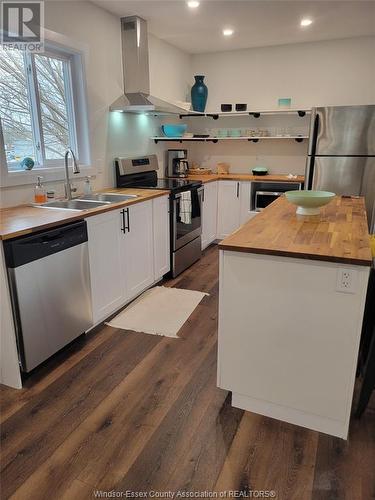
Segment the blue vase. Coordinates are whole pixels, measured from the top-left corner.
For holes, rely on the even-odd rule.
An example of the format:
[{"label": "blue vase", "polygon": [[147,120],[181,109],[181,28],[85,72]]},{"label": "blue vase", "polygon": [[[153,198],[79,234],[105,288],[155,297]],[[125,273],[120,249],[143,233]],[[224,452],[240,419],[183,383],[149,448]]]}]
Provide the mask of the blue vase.
[{"label": "blue vase", "polygon": [[206,106],[208,94],[208,89],[203,81],[205,77],[202,75],[194,75],[195,83],[192,87],[191,92],[192,107],[194,111],[204,112]]}]

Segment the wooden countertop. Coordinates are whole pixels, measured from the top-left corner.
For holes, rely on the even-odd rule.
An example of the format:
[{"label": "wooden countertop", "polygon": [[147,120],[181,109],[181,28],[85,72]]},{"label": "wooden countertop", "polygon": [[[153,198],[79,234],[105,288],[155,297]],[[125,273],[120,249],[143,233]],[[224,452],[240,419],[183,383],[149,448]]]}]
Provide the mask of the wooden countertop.
[{"label": "wooden countertop", "polygon": [[200,180],[204,183],[211,182],[218,180],[226,180],[249,181],[284,182],[293,182],[300,183],[304,182],[304,176],[297,176],[297,178],[291,179],[288,178],[287,174],[270,174],[263,176],[255,176],[251,174],[234,174],[223,174],[193,175],[189,175],[188,178],[194,180]]},{"label": "wooden countertop", "polygon": [[[109,188],[101,190],[103,192],[113,192],[127,194],[137,194],[140,196],[136,199],[83,211],[72,211],[53,209],[54,210],[43,209],[27,205],[23,205],[0,209],[0,239],[9,239],[66,223],[102,213],[114,209],[119,208],[167,194],[170,192],[166,190],[123,189]],[[288,179],[286,175],[278,175],[256,176],[244,174],[231,174],[221,175],[213,174],[211,175],[201,175],[189,176],[190,179],[197,180],[201,180],[203,183],[215,181],[220,179],[231,180],[243,180],[280,181],[303,182],[304,177],[300,176],[296,179]]]},{"label": "wooden countertop", "polygon": [[321,214],[317,216],[296,216],[296,206],[288,202],[284,196],[282,196],[219,244],[220,249],[243,252],[274,255],[360,265],[371,266],[372,260],[365,207],[364,198],[342,198],[337,196],[327,205],[321,208]]},{"label": "wooden countertop", "polygon": [[40,230],[65,224],[66,223],[85,218],[112,210],[121,208],[168,194],[169,190],[158,190],[136,189],[131,188],[125,189],[115,189],[111,188],[100,191],[105,192],[112,192],[120,194],[135,194],[139,197],[130,200],[114,203],[91,209],[82,211],[72,211],[56,209],[47,209],[35,207],[28,205],[22,205],[14,207],[5,208],[0,210],[0,239],[4,240],[35,232]]}]

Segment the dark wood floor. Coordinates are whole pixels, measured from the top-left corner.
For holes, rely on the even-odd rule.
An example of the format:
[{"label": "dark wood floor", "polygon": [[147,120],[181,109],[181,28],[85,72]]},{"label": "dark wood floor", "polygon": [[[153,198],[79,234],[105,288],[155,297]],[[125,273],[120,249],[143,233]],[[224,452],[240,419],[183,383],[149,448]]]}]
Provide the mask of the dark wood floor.
[{"label": "dark wood floor", "polygon": [[249,494],[249,490],[274,490],[277,500],[331,500],[335,499],[366,500],[375,498],[375,412],[369,409],[360,421],[352,420],[348,442],[230,407],[230,394],[216,387],[216,355],[218,284],[218,252],[214,246],[206,251],[202,260],[168,285],[209,292],[183,327],[180,340],[117,330],[104,326],[59,354],[28,379],[23,390],[18,391],[3,387],[1,391],[2,411],[2,497],[35,499],[54,498],[80,499],[93,498],[95,490],[141,491],[156,490],[217,491],[240,490]]}]

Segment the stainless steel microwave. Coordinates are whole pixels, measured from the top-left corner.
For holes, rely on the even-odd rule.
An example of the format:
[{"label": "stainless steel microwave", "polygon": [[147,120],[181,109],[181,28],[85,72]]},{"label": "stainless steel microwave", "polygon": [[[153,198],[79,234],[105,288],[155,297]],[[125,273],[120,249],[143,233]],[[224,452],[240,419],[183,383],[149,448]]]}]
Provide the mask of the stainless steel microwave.
[{"label": "stainless steel microwave", "polygon": [[283,192],[275,191],[267,191],[261,190],[263,191],[256,191],[255,194],[255,211],[259,212],[261,211],[283,194]]}]

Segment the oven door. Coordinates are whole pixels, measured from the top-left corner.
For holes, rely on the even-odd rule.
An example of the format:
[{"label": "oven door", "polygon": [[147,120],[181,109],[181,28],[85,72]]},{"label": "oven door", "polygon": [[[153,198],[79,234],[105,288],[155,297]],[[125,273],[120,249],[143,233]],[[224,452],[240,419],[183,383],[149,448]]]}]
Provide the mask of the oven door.
[{"label": "oven door", "polygon": [[256,191],[255,196],[255,210],[258,212],[262,211],[265,208],[283,194],[283,192],[265,191]]},{"label": "oven door", "polygon": [[201,221],[202,199],[203,187],[195,188],[172,195],[172,248],[174,252],[196,238],[201,235]]}]

